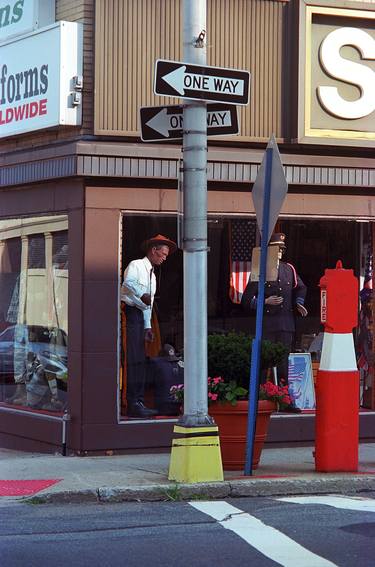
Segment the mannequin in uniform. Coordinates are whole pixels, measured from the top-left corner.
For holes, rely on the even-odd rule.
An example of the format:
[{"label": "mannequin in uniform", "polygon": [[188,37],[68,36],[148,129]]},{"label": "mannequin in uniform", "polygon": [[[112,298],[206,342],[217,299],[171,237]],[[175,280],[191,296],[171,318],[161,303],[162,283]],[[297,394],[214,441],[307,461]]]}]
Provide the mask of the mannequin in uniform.
[{"label": "mannequin in uniform", "polygon": [[[295,333],[295,312],[304,317],[308,314],[304,304],[307,288],[292,265],[281,260],[286,248],[285,242],[286,238],[284,233],[276,233],[271,236],[269,246],[278,246],[279,250],[278,256],[279,260],[277,281],[265,283],[265,297],[262,338],[274,342],[281,342],[287,347],[288,352],[277,368],[279,384],[282,380],[284,385],[288,384],[288,356],[291,351]],[[240,303],[247,312],[256,311],[258,290],[258,282],[249,281]],[[300,412],[297,408],[291,406],[289,411]]]}]

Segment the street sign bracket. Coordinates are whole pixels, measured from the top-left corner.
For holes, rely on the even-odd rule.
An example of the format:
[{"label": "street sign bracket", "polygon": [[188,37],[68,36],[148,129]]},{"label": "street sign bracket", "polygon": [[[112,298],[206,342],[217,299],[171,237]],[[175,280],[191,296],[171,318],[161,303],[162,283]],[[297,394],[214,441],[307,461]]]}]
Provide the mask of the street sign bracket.
[{"label": "street sign bracket", "polygon": [[181,150],[182,152],[190,150],[196,150],[194,149],[201,150],[207,151],[207,146],[185,146],[181,148]]},{"label": "street sign bracket", "polygon": [[197,134],[202,135],[200,134],[205,134],[206,131],[194,130],[185,130],[184,128],[183,133],[184,134]]},{"label": "street sign bracket", "polygon": [[207,171],[207,168],[180,168],[181,173],[182,172],[186,172],[201,171]]}]

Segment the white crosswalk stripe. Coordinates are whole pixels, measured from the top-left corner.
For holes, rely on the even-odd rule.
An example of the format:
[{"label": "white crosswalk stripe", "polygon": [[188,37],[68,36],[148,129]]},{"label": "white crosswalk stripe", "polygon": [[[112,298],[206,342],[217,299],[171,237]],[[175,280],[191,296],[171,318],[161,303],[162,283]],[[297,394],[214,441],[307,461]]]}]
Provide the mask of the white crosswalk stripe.
[{"label": "white crosswalk stripe", "polygon": [[278,530],[265,524],[261,521],[224,501],[188,502],[191,506],[217,520],[221,526],[232,531],[253,547],[259,551],[265,556],[284,567],[337,567],[337,565],[308,550]]},{"label": "white crosswalk stripe", "polygon": [[285,497],[275,498],[279,501],[305,505],[317,504],[321,504],[340,509],[360,511],[375,512],[375,500],[361,497],[351,497],[335,495],[319,496],[311,495],[313,496],[293,497]]}]

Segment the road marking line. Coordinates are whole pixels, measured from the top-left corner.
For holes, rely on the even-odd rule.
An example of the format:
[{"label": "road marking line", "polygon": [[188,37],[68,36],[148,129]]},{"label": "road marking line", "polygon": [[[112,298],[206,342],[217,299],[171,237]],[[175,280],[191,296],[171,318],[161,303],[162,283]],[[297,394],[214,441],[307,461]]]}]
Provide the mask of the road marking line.
[{"label": "road marking line", "polygon": [[188,502],[191,506],[217,520],[221,526],[232,531],[267,557],[284,567],[337,567],[337,565],[309,551],[299,544],[278,530],[265,524],[253,516],[223,501],[211,501],[207,502]]},{"label": "road marking line", "polygon": [[335,508],[360,511],[375,512],[375,500],[355,497],[335,496],[306,496],[304,497],[286,497],[276,498],[280,501],[306,505],[319,504],[330,506]]}]

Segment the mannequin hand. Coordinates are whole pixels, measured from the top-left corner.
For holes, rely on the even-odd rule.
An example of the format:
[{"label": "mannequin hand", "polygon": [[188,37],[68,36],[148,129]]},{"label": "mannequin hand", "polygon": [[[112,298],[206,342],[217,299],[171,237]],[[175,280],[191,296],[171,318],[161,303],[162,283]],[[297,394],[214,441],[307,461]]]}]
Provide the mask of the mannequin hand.
[{"label": "mannequin hand", "polygon": [[297,309],[298,311],[301,315],[303,317],[307,316],[308,312],[306,308],[301,304],[297,304]]},{"label": "mannequin hand", "polygon": [[270,305],[281,305],[283,302],[283,297],[274,295],[271,296],[265,299],[265,304]]},{"label": "mannequin hand", "polygon": [[147,305],[150,306],[151,304],[151,295],[149,294],[143,294],[141,297],[141,301]]},{"label": "mannequin hand", "polygon": [[151,328],[147,328],[146,330],[145,328],[145,333],[144,337],[146,342],[153,342],[154,338],[154,334]]}]

